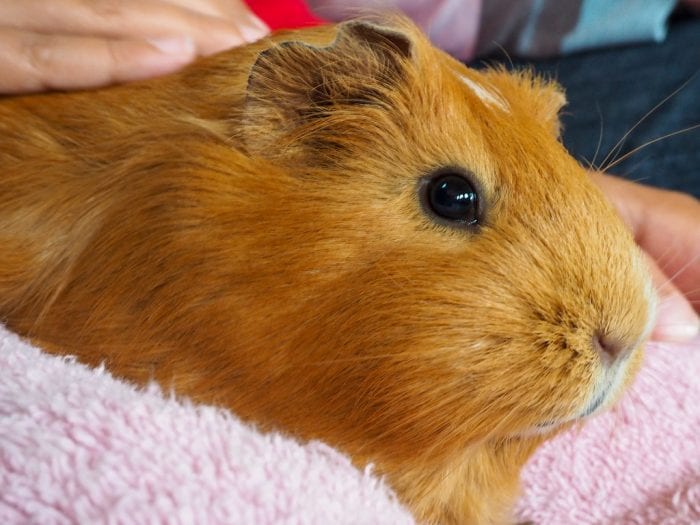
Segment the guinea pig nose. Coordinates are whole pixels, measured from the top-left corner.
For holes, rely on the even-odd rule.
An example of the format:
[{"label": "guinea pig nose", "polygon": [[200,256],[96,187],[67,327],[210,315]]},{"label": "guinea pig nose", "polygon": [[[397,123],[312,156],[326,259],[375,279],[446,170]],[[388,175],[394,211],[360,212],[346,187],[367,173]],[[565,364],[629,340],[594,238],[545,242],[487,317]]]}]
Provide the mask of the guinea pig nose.
[{"label": "guinea pig nose", "polygon": [[600,355],[604,363],[607,363],[624,357],[631,351],[630,347],[617,338],[603,331],[596,331],[593,335],[593,347]]}]

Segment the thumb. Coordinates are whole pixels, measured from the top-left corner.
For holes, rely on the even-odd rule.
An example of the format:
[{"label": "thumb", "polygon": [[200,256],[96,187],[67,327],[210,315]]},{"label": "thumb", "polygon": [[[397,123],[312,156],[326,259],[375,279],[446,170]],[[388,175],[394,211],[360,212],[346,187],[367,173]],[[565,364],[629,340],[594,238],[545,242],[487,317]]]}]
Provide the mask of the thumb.
[{"label": "thumb", "polygon": [[650,272],[659,297],[656,323],[650,338],[655,341],[682,342],[695,338],[700,332],[700,320],[693,307],[681,291],[674,285],[672,281],[660,268],[653,258],[645,253]]}]

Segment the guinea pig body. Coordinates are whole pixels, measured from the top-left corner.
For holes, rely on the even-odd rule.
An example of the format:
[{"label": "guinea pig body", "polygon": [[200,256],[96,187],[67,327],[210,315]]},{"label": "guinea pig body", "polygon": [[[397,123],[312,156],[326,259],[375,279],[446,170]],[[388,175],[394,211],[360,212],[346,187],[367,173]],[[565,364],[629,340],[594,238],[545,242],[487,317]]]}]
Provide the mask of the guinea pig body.
[{"label": "guinea pig body", "polygon": [[279,429],[303,439],[320,439],[348,453],[360,465],[372,460],[418,519],[430,523],[507,523],[521,465],[543,439],[609,405],[632,376],[651,325],[654,295],[638,248],[608,203],[558,141],[557,112],[564,100],[557,87],[525,73],[474,72],[436,50],[407,22],[395,21],[390,28],[359,22],[287,33],[206,59],[167,78],[91,92],[10,98],[0,100],[0,319],[51,352],[74,354],[90,365],[104,362],[112,374],[142,383],[152,379],[196,400],[223,405],[264,429]]}]

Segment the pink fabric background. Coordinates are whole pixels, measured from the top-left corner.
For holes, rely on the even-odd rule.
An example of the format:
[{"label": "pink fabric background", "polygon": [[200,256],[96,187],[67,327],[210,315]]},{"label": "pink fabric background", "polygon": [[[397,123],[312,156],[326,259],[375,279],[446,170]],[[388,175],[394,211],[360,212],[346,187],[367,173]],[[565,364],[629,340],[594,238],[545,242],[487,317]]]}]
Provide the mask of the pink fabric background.
[{"label": "pink fabric background", "polygon": [[700,525],[700,339],[689,345],[649,345],[643,367],[633,386],[613,410],[596,417],[583,427],[559,436],[541,447],[522,473],[524,493],[518,507],[518,517],[540,524],[583,525]]},{"label": "pink fabric background", "polygon": [[[0,327],[0,523],[4,525],[89,523],[94,524],[172,523],[177,524],[408,524],[414,521],[371,470],[357,471],[345,456],[320,443],[301,443],[277,434],[262,434],[225,411],[172,398],[153,385],[143,391],[114,379],[103,369],[88,369],[71,359],[46,355]],[[639,378],[617,408],[544,445],[523,472],[524,493],[518,505],[518,516],[542,525],[645,524],[685,525],[700,524],[700,341],[688,346],[650,346]]]}]

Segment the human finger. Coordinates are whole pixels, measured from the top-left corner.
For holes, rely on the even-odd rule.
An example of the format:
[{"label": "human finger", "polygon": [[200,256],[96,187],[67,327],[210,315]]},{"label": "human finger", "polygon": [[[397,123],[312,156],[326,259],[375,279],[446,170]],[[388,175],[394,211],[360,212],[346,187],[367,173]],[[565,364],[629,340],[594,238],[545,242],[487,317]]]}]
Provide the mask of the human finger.
[{"label": "human finger", "polygon": [[0,93],[6,94],[32,92],[54,89],[64,90],[90,88],[136,80],[167,73],[179,68],[196,56],[195,47],[190,38],[154,39],[150,41],[108,39],[82,36],[47,35],[0,27]]},{"label": "human finger", "polygon": [[246,26],[251,26],[258,29],[266,34],[269,32],[269,28],[248,6],[245,1],[239,0],[167,0],[171,3],[212,16],[219,17]]},{"label": "human finger", "polygon": [[693,307],[685,296],[659,267],[651,256],[647,256],[647,261],[659,299],[656,322],[651,334],[651,340],[682,342],[690,340],[697,336],[700,331],[700,320]]},{"label": "human finger", "polygon": [[175,36],[188,36],[193,40],[199,54],[205,55],[256,40],[267,33],[258,28],[201,12],[168,2],[153,0],[53,0],[49,2],[42,0],[0,1],[0,25],[37,33],[111,37],[117,39],[128,39],[165,38]]}]

